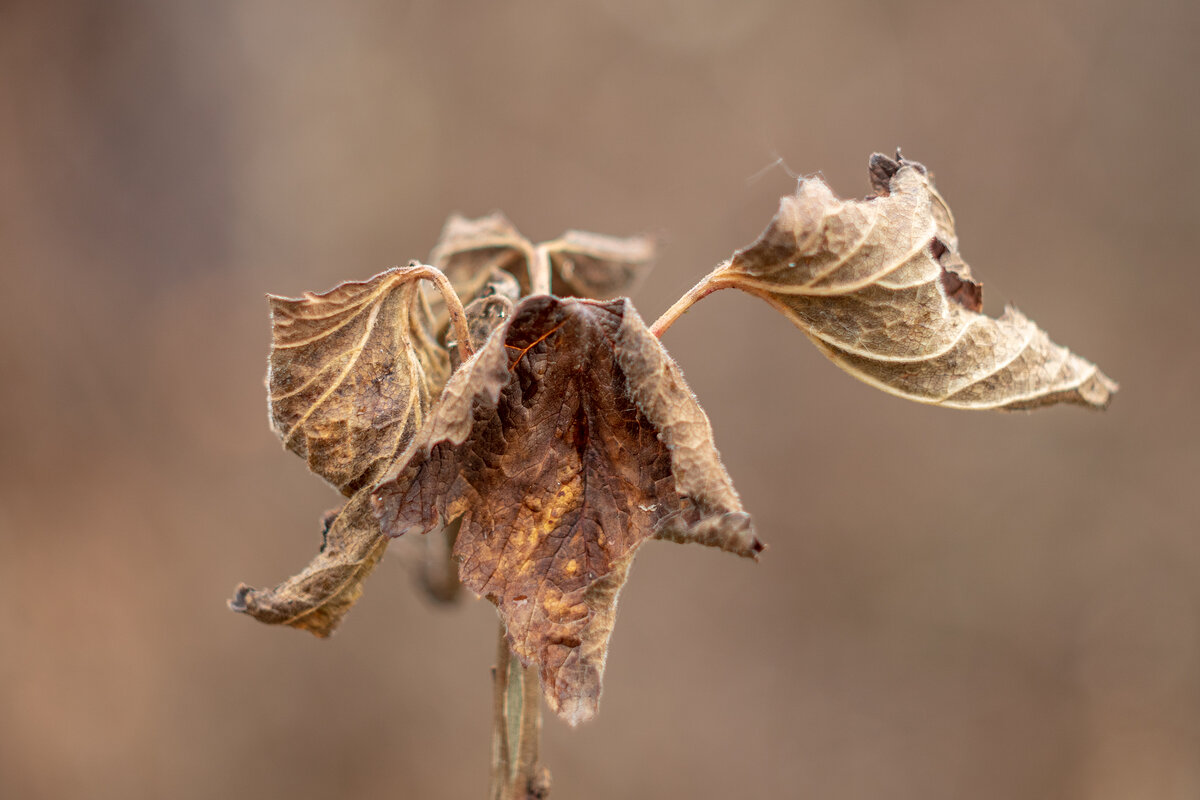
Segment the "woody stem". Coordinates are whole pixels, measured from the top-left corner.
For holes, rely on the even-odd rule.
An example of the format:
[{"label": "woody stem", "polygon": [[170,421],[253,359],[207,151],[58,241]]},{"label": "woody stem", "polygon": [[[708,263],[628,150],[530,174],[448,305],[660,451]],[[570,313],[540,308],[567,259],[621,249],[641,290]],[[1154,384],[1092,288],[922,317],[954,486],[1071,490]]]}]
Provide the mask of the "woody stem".
[{"label": "woody stem", "polygon": [[719,276],[726,265],[722,264],[691,288],[652,324],[649,329],[654,336],[660,338],[667,329],[693,305],[701,299],[716,291],[734,286],[733,282]]},{"label": "woody stem", "polygon": [[493,730],[490,799],[495,800],[526,800],[530,798],[545,798],[549,791],[549,772],[538,764],[538,752],[541,722],[541,694],[536,668],[524,667],[508,645],[503,621],[499,627],[497,662],[493,676]]}]

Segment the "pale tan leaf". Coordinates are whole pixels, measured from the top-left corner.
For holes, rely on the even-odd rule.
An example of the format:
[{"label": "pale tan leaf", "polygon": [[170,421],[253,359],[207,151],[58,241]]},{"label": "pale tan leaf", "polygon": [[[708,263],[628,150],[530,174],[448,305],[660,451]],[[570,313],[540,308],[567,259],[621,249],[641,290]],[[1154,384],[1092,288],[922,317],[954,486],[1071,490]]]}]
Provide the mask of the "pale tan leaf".
[{"label": "pale tan leaf", "polygon": [[876,155],[871,161],[871,176],[878,195],[864,200],[839,200],[820,177],[802,180],[795,195],[782,198],[778,213],[756,243],[740,251],[709,278],[712,286],[731,285],[762,297],[804,331],[830,359],[851,374],[887,392],[921,402],[966,409],[1024,409],[1062,402],[1105,408],[1117,386],[1091,363],[1054,344],[1034,323],[1011,307],[997,320],[980,313],[981,292],[958,253],[953,218],[922,165]]},{"label": "pale tan leaf", "polygon": [[269,407],[272,425],[288,448],[306,460],[310,469],[348,495],[374,482],[414,435],[449,374],[448,354],[431,336],[429,311],[414,268],[394,268],[363,282],[347,282],[323,294],[308,293],[297,299],[269,296],[273,337],[268,376]]}]

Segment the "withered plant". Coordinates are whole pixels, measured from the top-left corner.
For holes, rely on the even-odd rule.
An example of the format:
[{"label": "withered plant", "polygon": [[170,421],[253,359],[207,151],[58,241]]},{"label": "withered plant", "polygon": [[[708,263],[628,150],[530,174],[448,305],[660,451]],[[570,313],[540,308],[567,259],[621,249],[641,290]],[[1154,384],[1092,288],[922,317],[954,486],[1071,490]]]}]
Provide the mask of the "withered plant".
[{"label": "withered plant", "polygon": [[951,213],[921,163],[876,154],[870,160],[871,197],[841,201],[819,177],[802,180],[755,243],[736,252],[648,327],[624,293],[653,259],[653,242],[574,232],[534,246],[498,214],[475,220],[452,216],[426,265],[415,263],[297,299],[269,296],[273,338],[268,375],[270,421],[286,446],[349,499],[325,518],[322,549],[305,570],[270,590],[239,586],[230,607],[266,623],[289,625],[327,638],[356,600],[391,538],[422,533],[429,538],[421,573],[426,590],[443,601],[456,598],[460,583],[495,605],[501,621],[495,677],[491,796],[500,800],[547,795],[550,775],[538,762],[540,698],[572,726],[595,716],[619,592],[636,552],[647,539],[695,542],[753,559],[764,549],[716,450],[709,421],[659,338],[694,302],[719,289],[738,288],[777,308],[838,366],[871,385],[911,400],[962,409],[1030,409],[1063,402],[1103,409],[1117,387],[1097,367],[1054,344],[1034,323],[1010,307],[997,319],[982,314],[982,291],[961,256]]}]

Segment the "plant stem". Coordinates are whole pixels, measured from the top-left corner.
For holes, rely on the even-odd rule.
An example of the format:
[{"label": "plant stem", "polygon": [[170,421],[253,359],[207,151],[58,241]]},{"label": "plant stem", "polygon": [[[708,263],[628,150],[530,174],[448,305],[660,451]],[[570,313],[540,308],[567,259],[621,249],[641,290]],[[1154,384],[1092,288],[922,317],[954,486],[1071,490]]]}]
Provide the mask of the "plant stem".
[{"label": "plant stem", "polygon": [[442,530],[423,535],[422,549],[417,567],[417,573],[420,584],[433,601],[448,604],[457,600],[461,592],[461,583],[458,572],[458,564],[453,555],[453,549],[460,531],[462,518],[460,517],[445,525]]},{"label": "plant stem", "polygon": [[539,245],[530,248],[527,258],[531,287],[530,295],[551,294],[552,278],[549,254],[544,245]]},{"label": "plant stem", "polygon": [[493,728],[491,786],[489,796],[492,800],[527,800],[547,797],[549,792],[549,772],[537,763],[541,721],[541,694],[536,668],[523,666],[508,646],[504,624],[500,622],[496,665],[493,671]]},{"label": "plant stem", "polygon": [[507,643],[505,626],[502,621],[499,626],[498,648],[495,665],[492,670],[493,684],[493,716],[492,759],[489,797],[493,800],[499,800],[503,798],[509,767],[509,748],[507,731],[506,700],[509,672],[510,651]]},{"label": "plant stem", "polygon": [[719,277],[727,264],[722,264],[691,288],[652,324],[649,329],[654,336],[660,338],[667,329],[695,303],[712,293],[719,290],[733,287],[734,283],[728,279]]},{"label": "plant stem", "polygon": [[468,326],[462,302],[444,274],[435,267],[414,262],[409,264],[406,270],[409,274],[431,281],[440,292],[445,302],[461,357],[463,361],[469,359],[473,354]]}]

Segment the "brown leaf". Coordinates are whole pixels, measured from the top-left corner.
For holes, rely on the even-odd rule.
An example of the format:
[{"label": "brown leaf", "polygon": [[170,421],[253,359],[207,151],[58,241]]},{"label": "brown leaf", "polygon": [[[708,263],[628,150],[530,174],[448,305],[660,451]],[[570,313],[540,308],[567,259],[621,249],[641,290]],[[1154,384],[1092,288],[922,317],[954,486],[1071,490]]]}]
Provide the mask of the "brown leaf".
[{"label": "brown leaf", "polygon": [[431,336],[429,310],[412,268],[394,268],[363,282],[346,282],[323,294],[308,293],[297,299],[270,296],[273,337],[268,376],[269,406],[272,425],[289,449],[306,460],[310,469],[350,496],[361,487],[373,483],[410,441],[449,373],[448,355]]},{"label": "brown leaf", "polygon": [[574,296],[601,299],[612,298],[628,292],[653,261],[655,249],[653,239],[643,236],[624,238],[571,230],[558,239],[539,245],[548,255],[553,271],[553,293],[559,296]]},{"label": "brown leaf", "polygon": [[1105,408],[1118,386],[1087,361],[1052,343],[1043,331],[1011,307],[998,320],[982,315],[982,292],[959,255],[953,217],[920,163],[877,155],[871,159],[870,173],[877,195],[862,201],[840,201],[819,177],[802,180],[794,196],[782,198],[779,211],[757,242],[741,251],[712,275],[712,285],[732,285],[762,297],[800,327],[831,360],[853,375],[888,392],[917,401],[959,408],[1025,409],[1062,402]]},{"label": "brown leaf", "polygon": [[[417,564],[418,583],[430,598],[440,603],[453,603],[459,599],[461,586],[457,562],[452,556],[453,547],[458,535],[460,521],[457,520],[417,541],[420,554]],[[476,292],[476,298],[464,308],[472,352],[477,351],[500,324],[512,315],[515,300],[519,297],[520,290],[515,278],[508,272],[492,268],[490,280]],[[460,350],[451,331],[446,342],[454,368],[458,369],[462,362]]]},{"label": "brown leaf", "polygon": [[498,213],[472,220],[455,214],[448,219],[438,243],[430,255],[431,263],[445,273],[461,297],[472,297],[487,280],[491,270],[505,270],[516,277],[524,293],[536,292],[539,269],[548,272],[542,279],[551,281],[540,290],[550,290],[558,296],[581,296],[603,299],[626,293],[636,280],[651,264],[655,249],[652,239],[643,236],[623,238],[570,230],[558,239],[535,245],[520,234],[502,214]]},{"label": "brown leaf", "polygon": [[268,590],[258,590],[243,584],[238,587],[229,605],[232,610],[249,614],[263,623],[287,625],[309,631],[320,637],[328,637],[362,592],[362,584],[382,556],[389,540],[381,534],[370,504],[371,487],[365,487],[346,503],[332,520],[326,520],[322,546],[318,555],[303,572]]},{"label": "brown leaf", "polygon": [[[520,288],[515,278],[506,271],[492,268],[487,280],[475,293],[474,298],[465,306],[464,310],[472,353],[478,350],[497,327],[511,315],[515,303],[520,295]],[[453,332],[449,330],[446,340],[453,366],[457,369],[462,360]]]},{"label": "brown leaf", "polygon": [[471,220],[456,213],[447,219],[438,242],[430,253],[430,263],[445,274],[461,298],[473,298],[492,277],[494,271],[504,271],[516,277],[524,291],[528,291],[530,286],[528,263],[532,256],[532,244],[522,236],[502,213],[495,212],[487,216]]},{"label": "brown leaf", "polygon": [[429,335],[429,308],[419,288],[419,268],[395,268],[363,282],[347,282],[324,294],[307,294],[297,299],[269,296],[274,334],[268,374],[269,405],[272,425],[289,449],[306,459],[310,469],[352,497],[332,519],[326,519],[324,544],[307,569],[269,591],[240,585],[229,607],[270,624],[285,624],[328,637],[361,593],[362,583],[383,554],[389,540],[381,534],[368,500],[372,486],[399,453],[405,449],[423,422],[448,373],[448,354]]},{"label": "brown leaf", "polygon": [[441,520],[463,519],[455,550],[464,584],[495,603],[507,627],[509,643],[526,665],[537,664],[550,706],[573,725],[595,714],[617,597],[637,548],[650,536],[683,542],[694,541],[753,558],[762,548],[713,446],[710,426],[676,366],[625,298],[606,303],[541,296],[526,298],[476,355],[452,376],[428,424],[376,489],[375,504],[385,533],[428,532]]}]

